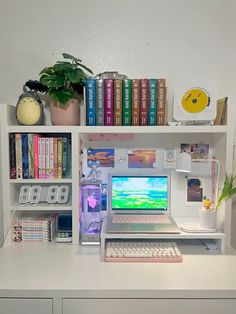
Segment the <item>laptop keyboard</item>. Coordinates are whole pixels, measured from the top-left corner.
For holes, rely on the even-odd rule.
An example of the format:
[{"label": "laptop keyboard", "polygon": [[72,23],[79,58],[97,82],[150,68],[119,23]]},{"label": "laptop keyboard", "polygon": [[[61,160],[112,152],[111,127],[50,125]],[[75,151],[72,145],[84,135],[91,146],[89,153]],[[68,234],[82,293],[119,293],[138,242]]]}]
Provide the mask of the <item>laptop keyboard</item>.
[{"label": "laptop keyboard", "polygon": [[170,222],[170,221],[167,215],[113,215],[112,218],[112,223],[117,224],[123,223],[121,224],[169,224]]},{"label": "laptop keyboard", "polygon": [[183,261],[182,255],[175,242],[172,241],[148,240],[129,241],[125,240],[110,240],[106,242],[105,251],[105,255],[104,260],[108,262],[146,262],[177,263]]}]

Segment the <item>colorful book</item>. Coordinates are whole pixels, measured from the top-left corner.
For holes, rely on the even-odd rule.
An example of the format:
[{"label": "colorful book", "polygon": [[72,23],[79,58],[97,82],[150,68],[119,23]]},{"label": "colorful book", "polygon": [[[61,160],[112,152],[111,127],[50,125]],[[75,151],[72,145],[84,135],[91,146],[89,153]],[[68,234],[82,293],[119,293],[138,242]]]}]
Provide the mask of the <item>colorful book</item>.
[{"label": "colorful book", "polygon": [[23,179],[29,179],[29,169],[28,152],[28,134],[26,133],[22,133],[22,175]]},{"label": "colorful book", "polygon": [[55,138],[51,137],[49,139],[49,178],[52,179],[54,178],[53,172],[54,170],[54,139]]},{"label": "colorful book", "polygon": [[97,79],[96,82],[96,90],[97,94],[96,101],[96,125],[99,126],[103,126],[104,124],[104,83],[103,79]]},{"label": "colorful book", "polygon": [[86,79],[86,121],[86,125],[91,126],[95,126],[96,124],[96,79],[92,78],[87,78],[89,79]]},{"label": "colorful book", "polygon": [[46,137],[45,140],[45,178],[50,178],[50,141],[49,137]]},{"label": "colorful book", "polygon": [[71,162],[72,158],[71,153],[72,153],[71,146],[71,138],[68,138],[67,141],[67,152],[66,167],[66,177],[70,178],[71,176]]},{"label": "colorful book", "polygon": [[58,139],[59,138],[55,137],[53,139],[53,178],[58,178]]},{"label": "colorful book", "polygon": [[29,173],[29,177],[30,179],[34,178],[34,143],[33,136],[35,136],[31,133],[29,133],[28,136],[28,161]]},{"label": "colorful book", "polygon": [[118,79],[114,80],[114,125],[117,126],[121,126],[122,124],[122,81],[121,79]]},{"label": "colorful book", "polygon": [[104,82],[104,125],[107,126],[113,126],[114,124],[114,85],[113,83],[115,82],[111,79],[105,79]]},{"label": "colorful book", "polygon": [[45,179],[45,177],[46,171],[45,173],[46,167],[46,163],[45,146],[45,137],[42,137],[38,139],[38,146],[39,164],[39,179]]},{"label": "colorful book", "polygon": [[16,159],[15,142],[15,135],[14,133],[10,133],[9,142],[9,148],[10,164],[10,179],[16,179]]},{"label": "colorful book", "polygon": [[157,79],[149,79],[149,88],[148,107],[148,125],[151,126],[156,126],[157,124]]},{"label": "colorful book", "polygon": [[165,79],[158,79],[157,92],[157,124],[158,126],[162,126],[166,125],[167,104],[166,101],[166,83]]},{"label": "colorful book", "polygon": [[148,94],[149,88],[148,79],[141,79],[141,94],[140,111],[140,123],[138,123],[142,126],[147,126],[148,124]]},{"label": "colorful book", "polygon": [[15,142],[16,160],[16,178],[18,179],[22,179],[23,175],[22,166],[22,142],[21,133],[16,133],[15,136]]},{"label": "colorful book", "polygon": [[40,147],[39,139],[42,137],[38,134],[33,134],[33,148],[34,164],[34,177],[35,179],[39,178],[39,159],[41,155],[40,154],[39,146]]},{"label": "colorful book", "polygon": [[122,122],[123,126],[130,126],[131,124],[131,117],[132,99],[132,83],[131,79],[123,79],[122,94]]},{"label": "colorful book", "polygon": [[67,137],[63,137],[62,154],[62,178],[66,178],[67,174],[67,154],[68,146],[67,148],[68,142],[68,141]]},{"label": "colorful book", "polygon": [[132,82],[132,125],[134,126],[138,126],[139,124],[139,120],[140,102],[141,98],[140,89],[140,80],[138,79],[133,79]]},{"label": "colorful book", "polygon": [[58,179],[61,179],[62,177],[62,162],[63,146],[63,139],[62,137],[58,137],[58,146],[57,151],[58,155],[57,162],[57,167]]}]

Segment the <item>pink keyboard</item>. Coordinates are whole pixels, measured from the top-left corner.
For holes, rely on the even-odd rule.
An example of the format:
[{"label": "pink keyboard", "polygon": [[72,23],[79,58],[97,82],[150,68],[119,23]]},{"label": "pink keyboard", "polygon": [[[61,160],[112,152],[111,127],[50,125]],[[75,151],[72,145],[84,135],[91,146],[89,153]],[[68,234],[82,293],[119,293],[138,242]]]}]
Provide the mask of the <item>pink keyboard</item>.
[{"label": "pink keyboard", "polygon": [[170,221],[167,215],[114,215],[112,218],[112,223],[134,224],[166,224],[170,223]]},{"label": "pink keyboard", "polygon": [[171,241],[149,240],[130,240],[132,241],[124,240],[110,240],[106,242],[105,251],[105,255],[104,260],[107,262],[143,262],[174,263],[178,263],[183,261],[182,255],[175,242]]}]

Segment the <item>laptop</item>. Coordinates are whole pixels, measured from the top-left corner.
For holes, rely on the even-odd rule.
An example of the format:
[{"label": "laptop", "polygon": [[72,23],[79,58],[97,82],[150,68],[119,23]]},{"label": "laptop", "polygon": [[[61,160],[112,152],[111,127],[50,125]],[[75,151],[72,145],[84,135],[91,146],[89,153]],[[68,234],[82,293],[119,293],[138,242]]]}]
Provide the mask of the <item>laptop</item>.
[{"label": "laptop", "polygon": [[170,174],[131,174],[109,173],[108,190],[108,206],[107,233],[180,233],[180,230],[170,213]]}]

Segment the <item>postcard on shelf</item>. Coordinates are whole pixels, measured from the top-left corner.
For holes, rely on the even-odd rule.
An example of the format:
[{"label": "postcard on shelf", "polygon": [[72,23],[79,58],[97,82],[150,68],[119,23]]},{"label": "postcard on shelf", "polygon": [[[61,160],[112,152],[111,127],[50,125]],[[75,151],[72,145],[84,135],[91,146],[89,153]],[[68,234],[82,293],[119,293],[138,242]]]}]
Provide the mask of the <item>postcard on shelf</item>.
[{"label": "postcard on shelf", "polygon": [[168,169],[172,169],[176,167],[176,150],[174,149],[165,149],[164,152],[164,168]]},{"label": "postcard on shelf", "polygon": [[227,105],[228,97],[223,97],[225,98],[218,99],[217,102],[217,113],[216,117],[214,121],[214,125],[222,125],[226,124],[227,109]]},{"label": "postcard on shelf", "polygon": [[133,150],[129,150],[128,153],[128,168],[155,168],[156,164],[156,150],[152,149],[137,149]]},{"label": "postcard on shelf", "polygon": [[192,159],[206,159],[208,158],[209,148],[209,144],[191,144],[181,143],[180,146],[180,152],[186,152],[190,154]]}]

